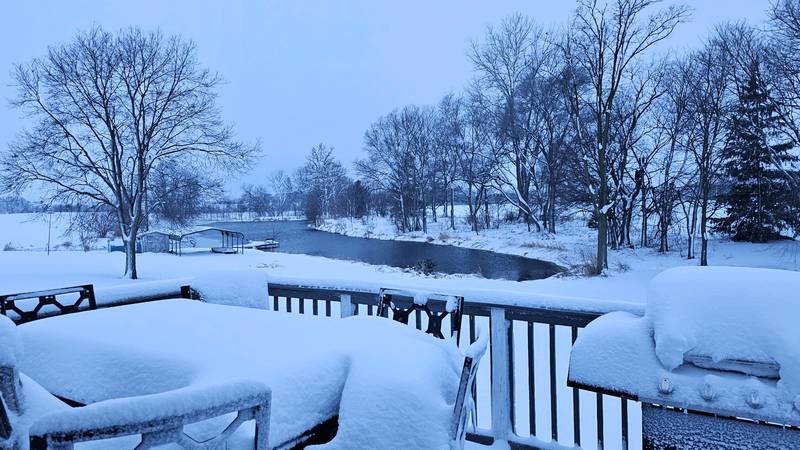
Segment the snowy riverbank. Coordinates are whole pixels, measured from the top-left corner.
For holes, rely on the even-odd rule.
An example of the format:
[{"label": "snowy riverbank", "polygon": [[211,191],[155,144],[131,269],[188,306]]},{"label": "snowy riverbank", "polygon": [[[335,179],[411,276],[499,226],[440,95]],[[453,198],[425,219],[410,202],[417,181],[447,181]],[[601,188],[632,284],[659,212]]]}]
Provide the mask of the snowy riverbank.
[{"label": "snowy riverbank", "polygon": [[[575,269],[573,273],[579,273],[578,266],[592,262],[596,244],[596,231],[588,228],[581,219],[559,224],[555,234],[528,231],[523,223],[504,223],[497,227],[473,233],[462,217],[457,218],[455,231],[449,228],[450,221],[446,218],[428,224],[428,233],[417,231],[399,233],[389,218],[372,216],[364,219],[343,218],[327,220],[317,229],[349,236],[388,240],[414,241],[486,250],[554,262],[564,267]],[[709,242],[709,257],[711,265],[749,266],[793,270],[800,270],[800,242],[784,241],[762,244],[736,243],[724,238],[716,237]],[[697,264],[696,260],[686,260],[684,247],[662,255],[649,247],[609,251],[609,269],[606,276],[614,278],[623,277],[630,272],[644,272],[651,275],[671,267]]]}]

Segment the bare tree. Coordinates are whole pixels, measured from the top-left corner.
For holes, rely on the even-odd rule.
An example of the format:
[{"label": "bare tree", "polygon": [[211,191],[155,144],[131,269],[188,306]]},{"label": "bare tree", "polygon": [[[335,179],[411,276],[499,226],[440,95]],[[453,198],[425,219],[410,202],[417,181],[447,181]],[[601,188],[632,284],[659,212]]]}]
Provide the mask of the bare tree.
[{"label": "bare tree", "polygon": [[242,186],[242,194],[239,203],[244,206],[247,212],[253,214],[257,217],[262,217],[268,214],[272,211],[272,196],[264,186],[258,185],[247,184]]},{"label": "bare tree", "polygon": [[[350,182],[347,176],[346,170],[342,164],[333,154],[333,148],[321,143],[311,149],[306,158],[305,164],[296,171],[294,184],[303,194],[307,212],[311,211],[314,217],[306,217],[310,220],[315,221],[321,217],[328,217],[332,215],[335,199],[346,189]],[[308,208],[310,204],[312,208]]]},{"label": "bare tree", "polygon": [[48,198],[109,206],[117,215],[120,234],[126,246],[126,276],[137,278],[136,255],[136,239],[147,214],[143,202],[151,174],[159,168],[163,170],[191,161],[230,167],[247,161],[256,149],[234,141],[231,129],[223,124],[215,100],[219,77],[200,67],[194,44],[175,37],[166,38],[157,32],[147,33],[135,28],[126,29],[115,35],[97,27],[78,35],[69,43],[50,47],[46,57],[16,67],[13,76],[19,93],[13,103],[35,121],[2,157],[2,178],[7,188],[20,189],[37,183]]},{"label": "bare tree", "polygon": [[574,88],[575,105],[579,109],[589,110],[594,120],[593,143],[584,160],[591,165],[594,182],[589,186],[594,198],[594,211],[598,226],[596,262],[596,272],[602,272],[607,265],[608,214],[611,207],[608,182],[608,154],[613,115],[618,94],[638,61],[651,48],[668,37],[679,24],[688,18],[688,8],[681,6],[669,6],[645,18],[645,11],[658,4],[660,0],[581,0],[575,15],[572,31],[565,46],[567,62],[581,69],[590,79],[590,88],[582,91]]},{"label": "bare tree", "polygon": [[284,213],[290,206],[292,194],[296,191],[291,177],[286,175],[284,171],[280,169],[271,173],[268,178],[269,184],[273,195],[275,208],[278,215],[283,216]]},{"label": "bare tree", "polygon": [[498,156],[508,160],[510,165],[501,164],[497,166],[495,182],[498,189],[510,203],[516,206],[528,225],[533,223],[539,231],[541,227],[534,215],[530,201],[531,171],[536,159],[533,137],[529,128],[531,111],[522,101],[523,91],[529,85],[537,81],[549,48],[544,37],[544,31],[538,27],[528,18],[520,14],[514,14],[503,21],[499,29],[488,28],[483,45],[473,42],[470,56],[478,76],[478,85],[490,93],[491,106],[496,122],[496,129],[502,145],[497,148]]},{"label": "bare tree", "polygon": [[[158,222],[181,227],[189,225],[200,215],[204,204],[221,196],[223,188],[221,181],[204,173],[196,168],[176,167],[168,167],[167,170],[154,170],[147,182],[148,186],[144,201],[145,205],[144,210],[149,213],[144,224],[147,229],[151,226],[151,218]],[[107,206],[103,205],[107,211]]]},{"label": "bare tree", "polygon": [[427,231],[427,210],[432,172],[433,125],[434,111],[430,108],[411,105],[392,112],[373,123],[365,134],[365,148],[368,155],[367,159],[356,163],[357,170],[373,186],[389,193],[394,200],[393,213],[400,231],[406,231],[410,229]]},{"label": "bare tree", "polygon": [[[686,140],[689,134],[687,130],[689,113],[688,109],[689,91],[692,87],[687,72],[688,63],[683,59],[670,64],[664,68],[672,75],[666,80],[666,93],[659,103],[656,120],[660,132],[666,139],[666,145],[656,164],[658,177],[651,177],[651,192],[655,212],[658,218],[657,227],[659,243],[659,252],[669,252],[669,232],[672,226],[674,211],[681,196],[681,184],[688,180],[693,183],[687,164]],[[688,233],[689,248],[688,255],[691,260],[691,242],[693,234]]]},{"label": "bare tree", "polygon": [[[455,230],[455,214],[454,210],[456,183],[458,176],[458,165],[459,155],[464,152],[465,140],[464,107],[462,99],[451,93],[442,98],[436,110],[434,129],[435,134],[433,151],[434,167],[434,174],[438,174],[444,196],[443,204],[445,216],[449,215],[450,223],[450,228]],[[432,209],[435,221],[436,207],[436,194],[435,190],[432,194]],[[449,214],[447,212],[448,202],[450,210]]]},{"label": "bare tree", "polygon": [[[725,61],[725,54],[717,43],[711,42],[703,49],[692,55],[688,74],[692,88],[689,92],[688,103],[691,135],[687,146],[693,157],[697,173],[697,199],[699,203],[700,249],[700,266],[708,265],[708,222],[711,215],[710,206],[712,186],[718,175],[720,160],[720,152],[724,144],[725,130],[725,120],[727,113],[726,101],[730,80],[728,66]],[[693,239],[690,239],[689,246],[694,245]]]}]

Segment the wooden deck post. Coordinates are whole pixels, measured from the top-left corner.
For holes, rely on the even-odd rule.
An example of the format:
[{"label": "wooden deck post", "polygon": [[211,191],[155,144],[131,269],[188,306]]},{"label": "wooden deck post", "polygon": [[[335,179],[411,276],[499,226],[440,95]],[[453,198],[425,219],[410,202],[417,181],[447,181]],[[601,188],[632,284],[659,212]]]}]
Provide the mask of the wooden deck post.
[{"label": "wooden deck post", "polygon": [[491,380],[491,395],[492,433],[495,441],[507,441],[512,430],[511,411],[511,377],[509,360],[510,354],[508,331],[510,324],[505,315],[505,310],[501,308],[491,308],[490,319]]},{"label": "wooden deck post", "polygon": [[347,294],[341,294],[340,299],[341,317],[343,318],[347,317],[352,316],[354,311],[352,302],[351,295]]}]

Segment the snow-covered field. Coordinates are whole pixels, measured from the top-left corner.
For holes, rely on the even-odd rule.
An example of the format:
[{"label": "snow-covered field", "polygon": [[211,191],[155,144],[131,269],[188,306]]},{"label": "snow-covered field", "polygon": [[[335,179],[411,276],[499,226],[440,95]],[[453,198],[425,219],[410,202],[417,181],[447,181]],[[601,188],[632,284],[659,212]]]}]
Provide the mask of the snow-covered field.
[{"label": "snow-covered field", "polygon": [[[182,283],[204,274],[219,275],[244,268],[263,269],[272,280],[317,280],[328,285],[343,287],[367,287],[404,286],[437,291],[467,293],[492,301],[549,304],[566,301],[565,297],[576,297],[597,303],[598,307],[609,301],[640,303],[645,302],[647,285],[651,278],[665,269],[683,265],[695,265],[697,260],[687,261],[677,252],[661,254],[649,249],[620,250],[610,253],[611,269],[607,276],[597,277],[562,276],[548,279],[522,282],[486,279],[471,275],[442,275],[426,276],[396,268],[303,255],[272,253],[249,250],[243,255],[221,255],[206,253],[189,254],[179,257],[173,255],[148,253],[139,255],[139,272],[141,280],[134,282],[122,278],[124,254],[101,251],[63,250],[64,246],[48,255],[42,251],[47,241],[47,222],[28,215],[0,215],[0,230],[4,231],[2,240],[14,243],[13,247],[31,251],[0,251],[0,286],[3,292],[16,292],[88,283],[104,288],[167,280]],[[764,244],[747,244],[714,239],[710,244],[710,264],[800,270],[800,242],[786,241]],[[555,240],[561,247],[556,253],[568,254],[573,245],[587,247],[593,245],[591,233],[586,233],[581,240],[576,233],[568,240],[566,231]],[[68,241],[69,237],[62,236],[66,220],[53,220],[52,242]],[[478,238],[493,242],[500,240],[499,234],[510,230],[503,228],[486,232]],[[545,258],[551,250],[530,249],[527,256]],[[521,229],[517,231],[517,242],[525,242],[520,236],[532,241],[531,235]],[[508,248],[512,247],[515,238],[502,238]]]}]

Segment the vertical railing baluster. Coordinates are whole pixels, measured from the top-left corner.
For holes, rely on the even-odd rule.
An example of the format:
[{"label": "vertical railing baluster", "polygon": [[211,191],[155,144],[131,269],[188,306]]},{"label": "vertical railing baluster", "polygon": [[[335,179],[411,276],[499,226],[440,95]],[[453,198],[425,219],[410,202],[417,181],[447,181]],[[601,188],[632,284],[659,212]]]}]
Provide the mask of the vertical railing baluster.
[{"label": "vertical railing baluster", "polygon": [[348,294],[342,294],[340,297],[340,301],[341,317],[348,317],[353,315],[353,306],[351,296]]},{"label": "vertical railing baluster", "polygon": [[292,298],[287,296],[286,301],[287,312],[291,313],[292,311]]},{"label": "vertical railing baluster", "polygon": [[273,298],[273,309],[274,311],[278,311],[279,309],[279,300],[277,295],[274,295]]},{"label": "vertical railing baluster", "polygon": [[319,307],[318,304],[319,300],[317,299],[313,299],[312,302],[312,313],[314,316],[318,315],[319,311]]},{"label": "vertical railing baluster", "polygon": [[[475,342],[477,338],[476,333],[476,325],[475,316],[471,315],[468,317],[469,325],[469,340],[470,344]],[[477,387],[477,376],[473,382],[472,389],[472,393],[473,399],[475,406],[476,415],[478,415],[478,410]]]},{"label": "vertical railing baluster", "polygon": [[[581,438],[580,407],[580,399],[579,390],[575,388],[572,388],[573,412],[573,421],[574,435],[573,437],[575,446],[580,446]],[[577,338],[578,332],[578,328],[574,326],[571,329],[571,339],[573,345]]]},{"label": "vertical railing baluster", "polygon": [[332,303],[330,300],[326,300],[325,303],[325,311],[326,317],[331,317],[332,313]]},{"label": "vertical railing baluster", "polygon": [[528,355],[528,378],[529,400],[529,423],[531,436],[536,436],[536,421],[535,368],[534,359],[535,355],[534,350],[534,323],[529,321],[527,325]]},{"label": "vertical railing baluster", "polygon": [[509,384],[509,405],[510,415],[511,431],[512,433],[516,432],[516,410],[514,386],[514,349],[513,330],[514,324],[513,320],[508,320],[508,331],[507,335],[508,345],[508,362]]},{"label": "vertical railing baluster", "polygon": [[418,308],[415,312],[416,322],[416,327],[419,331],[420,330],[422,329],[422,317],[421,312]]},{"label": "vertical railing baluster", "polygon": [[509,346],[507,329],[509,324],[506,318],[504,308],[491,308],[490,318],[491,350],[491,382],[492,430],[495,441],[507,441],[512,429],[510,413],[510,377],[508,356],[510,351]]},{"label": "vertical railing baluster", "polygon": [[621,412],[622,442],[622,450],[628,450],[629,435],[628,424],[628,405],[626,399],[621,399]]},{"label": "vertical railing baluster", "polygon": [[299,298],[299,306],[298,311],[300,314],[304,314],[305,308],[305,299],[303,298]]},{"label": "vertical railing baluster", "polygon": [[558,441],[558,422],[557,397],[556,374],[556,341],[555,325],[549,323],[549,343],[550,397],[551,430],[551,436],[553,441]]},{"label": "vertical railing baluster", "polygon": [[368,306],[367,304],[367,315],[372,316],[373,314],[373,305],[369,304]]},{"label": "vertical railing baluster", "polygon": [[604,430],[603,403],[603,398],[602,394],[598,393],[596,395],[596,407],[597,429],[597,440],[598,442],[597,446],[598,450],[602,450],[604,447]]}]

